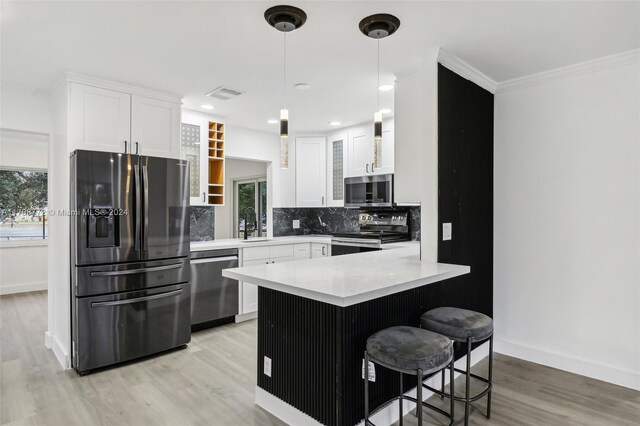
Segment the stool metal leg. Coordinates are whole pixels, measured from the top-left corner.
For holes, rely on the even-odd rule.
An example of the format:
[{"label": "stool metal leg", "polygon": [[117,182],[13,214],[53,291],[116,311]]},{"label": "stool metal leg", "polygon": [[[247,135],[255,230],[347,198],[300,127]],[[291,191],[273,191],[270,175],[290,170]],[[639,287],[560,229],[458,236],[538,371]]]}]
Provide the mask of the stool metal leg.
[{"label": "stool metal leg", "polygon": [[[450,364],[449,369],[450,367],[450,414],[452,422],[455,418],[454,413],[455,399],[454,384],[455,364],[454,366],[455,361],[455,357],[453,357]],[[443,371],[443,378],[444,376],[444,369]],[[443,393],[444,391],[444,385],[443,387]]]},{"label": "stool metal leg", "polygon": [[469,411],[470,405],[469,397],[470,395],[470,381],[471,375],[470,377],[471,369],[471,345],[472,339],[470,336],[467,340],[467,348],[466,371],[466,375],[465,398],[465,426],[468,426]]},{"label": "stool metal leg", "polygon": [[367,426],[368,422],[369,414],[369,405],[368,384],[369,370],[368,363],[369,363],[367,350],[364,353],[365,372],[364,377],[365,386],[364,384],[365,404],[365,419],[364,424]]},{"label": "stool metal leg", "polygon": [[[443,392],[444,394],[445,388],[445,369],[443,369],[441,373],[441,392]],[[444,395],[440,395],[440,399],[444,399]]]},{"label": "stool metal leg", "polygon": [[[491,335],[489,346],[489,357],[488,376],[489,386],[492,386],[492,378],[493,356],[493,335]],[[487,418],[490,419],[491,409],[491,405],[492,389],[489,389],[487,397]]]},{"label": "stool metal leg", "polygon": [[404,373],[400,372],[400,386],[399,407],[399,426],[403,426],[403,395],[404,391],[403,384],[403,374]]},{"label": "stool metal leg", "polygon": [[416,390],[417,402],[416,406],[418,425],[422,426],[422,383],[423,379],[422,374],[422,370],[418,368],[417,373],[417,383]]}]

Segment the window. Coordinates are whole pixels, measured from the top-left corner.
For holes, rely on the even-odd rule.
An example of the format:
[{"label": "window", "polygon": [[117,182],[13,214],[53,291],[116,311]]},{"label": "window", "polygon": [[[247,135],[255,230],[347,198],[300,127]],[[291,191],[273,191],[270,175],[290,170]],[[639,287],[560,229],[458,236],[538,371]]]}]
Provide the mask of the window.
[{"label": "window", "polygon": [[[247,237],[266,236],[267,228],[267,189],[266,178],[262,177],[261,178],[241,180],[235,181],[234,189],[235,194],[234,201],[235,220],[234,237],[244,238],[245,232],[248,232]],[[255,219],[258,216],[260,220]]]},{"label": "window", "polygon": [[48,199],[47,186],[47,171],[31,170],[14,170],[2,169],[0,173],[0,240],[23,240],[46,239],[48,235],[47,224],[47,203]]}]

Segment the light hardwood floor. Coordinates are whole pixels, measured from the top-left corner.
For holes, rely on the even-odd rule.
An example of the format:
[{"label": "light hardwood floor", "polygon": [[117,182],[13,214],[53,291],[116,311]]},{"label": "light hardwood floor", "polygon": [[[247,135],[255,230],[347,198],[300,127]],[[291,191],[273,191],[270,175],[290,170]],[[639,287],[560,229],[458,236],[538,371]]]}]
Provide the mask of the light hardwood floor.
[{"label": "light hardwood floor", "polygon": [[[188,348],[82,377],[71,371],[62,371],[52,353],[42,345],[46,328],[46,291],[0,297],[0,424],[65,425],[281,425],[280,421],[253,404],[256,363],[256,321],[229,325],[195,333]],[[638,425],[640,420],[640,393],[620,387],[505,356],[495,355],[493,413],[490,422],[478,410],[484,412],[485,402],[480,401],[472,412],[471,425]],[[431,424],[444,424],[443,419],[433,416],[425,409],[425,420],[431,420]],[[404,425],[416,425],[415,416],[406,415]],[[462,404],[457,404],[458,418],[463,412]],[[482,374],[486,366],[485,361],[478,366]]]}]

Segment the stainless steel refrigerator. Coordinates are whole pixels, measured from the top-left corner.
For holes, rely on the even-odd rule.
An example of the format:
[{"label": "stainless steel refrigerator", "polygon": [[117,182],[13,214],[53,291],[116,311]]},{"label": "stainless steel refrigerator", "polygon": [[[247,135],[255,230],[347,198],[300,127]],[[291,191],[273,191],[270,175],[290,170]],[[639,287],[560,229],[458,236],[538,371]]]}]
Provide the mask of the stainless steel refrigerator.
[{"label": "stainless steel refrigerator", "polygon": [[80,373],[185,345],[190,341],[190,278],[189,255],[190,245],[188,212],[189,198],[187,161],[126,154],[78,150],[71,155],[71,254],[72,367]]}]

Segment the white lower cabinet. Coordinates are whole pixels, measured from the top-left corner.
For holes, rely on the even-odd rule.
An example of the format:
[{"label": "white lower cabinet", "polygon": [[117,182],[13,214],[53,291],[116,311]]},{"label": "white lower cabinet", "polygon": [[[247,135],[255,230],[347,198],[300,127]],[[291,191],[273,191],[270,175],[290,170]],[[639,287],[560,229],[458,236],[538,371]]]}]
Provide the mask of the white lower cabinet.
[{"label": "white lower cabinet", "polygon": [[[296,259],[293,244],[265,246],[242,248],[242,266],[254,266],[267,264],[289,262]],[[239,315],[246,315],[257,311],[258,307],[258,291],[256,285],[243,282],[239,282]],[[294,246],[302,245],[301,243]]]},{"label": "white lower cabinet", "polygon": [[309,259],[310,257],[310,244],[308,243],[302,243],[300,244],[295,244],[294,247],[294,260],[302,260]]},{"label": "white lower cabinet", "polygon": [[328,244],[318,243],[311,243],[311,259],[315,258],[326,257],[330,256],[330,252],[329,251],[330,249]]}]

